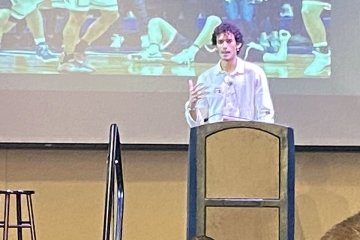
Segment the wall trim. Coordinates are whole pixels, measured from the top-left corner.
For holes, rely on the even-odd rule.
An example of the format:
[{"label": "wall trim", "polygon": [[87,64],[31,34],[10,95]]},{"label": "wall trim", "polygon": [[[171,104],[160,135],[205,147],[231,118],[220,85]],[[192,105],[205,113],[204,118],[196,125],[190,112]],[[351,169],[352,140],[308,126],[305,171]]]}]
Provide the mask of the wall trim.
[{"label": "wall trim", "polygon": [[[0,149],[30,149],[53,150],[108,150],[108,144],[102,143],[11,143],[5,142],[7,143],[0,143]],[[122,144],[122,150],[145,151],[188,151],[188,144]],[[340,146],[318,145],[296,145],[295,148],[296,152],[360,152],[360,146]]]}]

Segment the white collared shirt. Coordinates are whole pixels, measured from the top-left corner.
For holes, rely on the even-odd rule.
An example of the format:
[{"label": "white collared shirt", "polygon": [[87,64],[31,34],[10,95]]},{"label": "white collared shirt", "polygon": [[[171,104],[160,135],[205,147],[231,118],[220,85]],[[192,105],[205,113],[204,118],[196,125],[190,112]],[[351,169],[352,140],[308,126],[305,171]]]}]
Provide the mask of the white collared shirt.
[{"label": "white collared shirt", "polygon": [[198,83],[202,83],[207,89],[208,94],[206,98],[199,100],[196,106],[197,110],[197,119],[192,119],[188,108],[189,102],[185,103],[185,117],[190,127],[198,126],[205,123],[209,123],[234,120],[262,121],[272,123],[274,122],[274,111],[266,76],[261,67],[253,63],[247,62],[237,57],[237,62],[236,69],[229,74],[221,69],[220,62],[200,75],[198,78]]}]

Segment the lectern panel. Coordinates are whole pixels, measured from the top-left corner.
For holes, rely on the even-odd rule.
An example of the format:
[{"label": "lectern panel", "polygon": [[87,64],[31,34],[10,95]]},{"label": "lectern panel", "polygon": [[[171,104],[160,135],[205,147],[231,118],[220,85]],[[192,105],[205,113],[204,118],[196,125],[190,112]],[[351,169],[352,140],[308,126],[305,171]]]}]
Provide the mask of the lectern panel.
[{"label": "lectern panel", "polygon": [[191,240],[198,235],[208,235],[217,240],[237,239],[256,240],[262,239],[271,240],[294,240],[294,178],[295,174],[294,163],[294,155],[295,149],[293,139],[293,129],[284,126],[260,122],[244,121],[235,121],[233,122],[222,122],[202,125],[191,129],[189,149],[188,182],[188,211],[187,240]]},{"label": "lectern panel", "polygon": [[279,178],[280,150],[278,137],[265,131],[259,131],[258,129],[244,128],[230,128],[215,133],[207,137],[205,141],[205,158],[206,198],[271,198],[275,199],[279,198]]},{"label": "lectern panel", "polygon": [[263,239],[270,240],[279,240],[279,235],[278,229],[279,227],[279,212],[277,208],[265,208],[267,209],[258,208],[212,207],[207,207],[206,214],[206,235],[221,240],[235,240],[233,239],[259,240]]}]

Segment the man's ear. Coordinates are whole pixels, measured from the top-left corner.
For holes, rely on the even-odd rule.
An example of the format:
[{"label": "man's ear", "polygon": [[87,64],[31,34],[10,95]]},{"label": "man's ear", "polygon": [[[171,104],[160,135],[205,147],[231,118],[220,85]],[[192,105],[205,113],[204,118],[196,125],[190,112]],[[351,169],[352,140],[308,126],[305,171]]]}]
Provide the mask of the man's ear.
[{"label": "man's ear", "polygon": [[240,49],[242,45],[242,43],[238,43],[236,48],[238,49],[236,50],[240,50]]}]

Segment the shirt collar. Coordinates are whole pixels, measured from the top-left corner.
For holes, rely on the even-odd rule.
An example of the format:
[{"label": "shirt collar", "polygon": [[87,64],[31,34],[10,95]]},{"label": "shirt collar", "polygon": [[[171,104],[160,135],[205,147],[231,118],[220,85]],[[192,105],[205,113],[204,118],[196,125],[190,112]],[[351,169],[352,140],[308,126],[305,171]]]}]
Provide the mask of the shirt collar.
[{"label": "shirt collar", "polygon": [[[236,67],[234,71],[229,74],[232,76],[240,75],[244,74],[245,62],[245,61],[238,57],[237,58],[237,62]],[[223,71],[220,64],[221,62],[221,60],[220,59],[215,67],[215,71],[217,75],[224,74],[228,74],[227,72]]]}]

